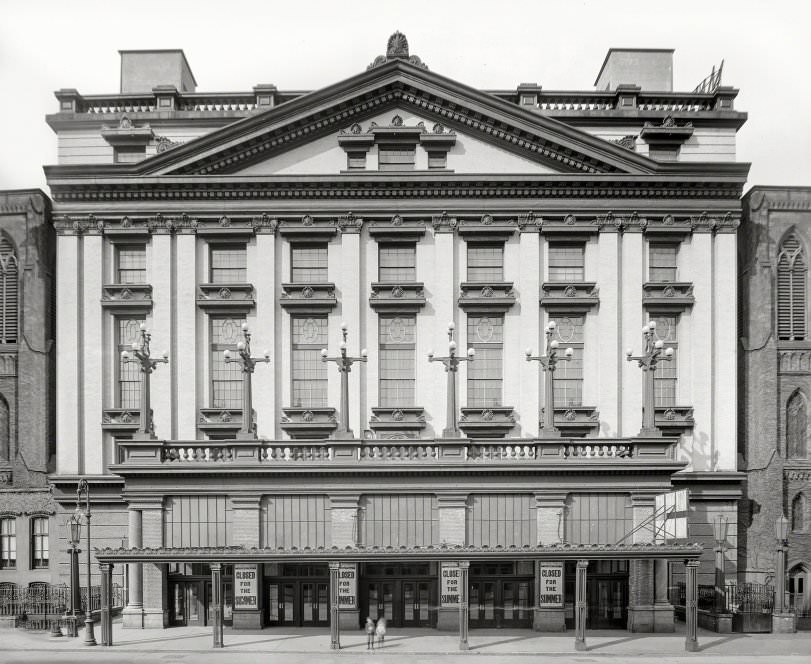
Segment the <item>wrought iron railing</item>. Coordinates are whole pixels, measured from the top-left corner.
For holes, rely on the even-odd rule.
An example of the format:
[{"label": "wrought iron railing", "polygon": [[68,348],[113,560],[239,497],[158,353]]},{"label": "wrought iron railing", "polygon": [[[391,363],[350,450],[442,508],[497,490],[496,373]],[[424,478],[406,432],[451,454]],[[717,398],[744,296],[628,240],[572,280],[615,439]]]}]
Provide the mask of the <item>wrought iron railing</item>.
[{"label": "wrought iron railing", "polygon": [[[30,586],[19,586],[15,584],[4,584],[0,589],[0,616],[35,616],[58,615],[64,614],[69,608],[70,602],[70,588],[65,584],[38,584]],[[112,609],[121,608],[126,604],[126,589],[118,584],[113,584],[112,591]],[[101,586],[91,586],[90,593],[90,612],[101,610]],[[87,611],[87,587],[80,588],[81,604],[76,610],[83,613]]]},{"label": "wrought iron railing", "polygon": [[[772,613],[774,605],[774,589],[772,585],[748,583],[728,584],[724,588],[721,613]],[[716,589],[714,585],[708,585],[700,584],[698,588],[697,609],[712,612],[716,612]],[[683,607],[686,603],[686,586],[684,582],[680,582],[670,588],[670,600],[673,605]]]}]

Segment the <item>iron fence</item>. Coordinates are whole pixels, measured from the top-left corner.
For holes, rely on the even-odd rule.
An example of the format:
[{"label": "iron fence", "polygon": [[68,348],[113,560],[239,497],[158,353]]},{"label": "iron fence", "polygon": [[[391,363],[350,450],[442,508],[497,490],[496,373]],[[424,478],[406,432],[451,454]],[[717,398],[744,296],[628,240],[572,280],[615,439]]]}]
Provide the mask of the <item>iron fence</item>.
[{"label": "iron fence", "polygon": [[[0,616],[15,616],[21,618],[24,626],[37,629],[36,625],[62,615],[68,611],[70,604],[70,588],[65,584],[53,584],[37,583],[29,586],[19,586],[15,584],[3,584],[0,588]],[[112,609],[122,608],[126,602],[126,589],[117,583],[112,586]],[[101,611],[101,586],[90,586],[89,612]],[[81,602],[77,610],[80,614],[88,610],[88,596],[87,587],[80,588]]]}]

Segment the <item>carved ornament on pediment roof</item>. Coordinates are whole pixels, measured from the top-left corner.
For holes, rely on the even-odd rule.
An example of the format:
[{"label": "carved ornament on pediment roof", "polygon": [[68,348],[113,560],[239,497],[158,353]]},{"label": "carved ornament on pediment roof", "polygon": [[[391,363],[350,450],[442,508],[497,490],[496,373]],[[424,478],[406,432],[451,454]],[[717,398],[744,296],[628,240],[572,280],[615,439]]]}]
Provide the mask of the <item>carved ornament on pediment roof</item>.
[{"label": "carved ornament on pediment roof", "polygon": [[147,223],[150,232],[155,233],[165,232],[172,233],[184,230],[196,231],[200,224],[197,218],[190,217],[186,212],[179,215],[165,215],[159,212],[155,216],[148,218]]},{"label": "carved ornament on pediment roof", "polygon": [[271,217],[266,213],[260,214],[262,215],[257,216],[252,219],[252,225],[255,232],[258,233],[266,232],[275,235],[280,223],[278,219]]},{"label": "carved ornament on pediment roof", "polygon": [[339,231],[340,232],[345,233],[360,232],[364,223],[364,219],[356,217],[351,211],[345,215],[339,216],[336,221],[336,225]]},{"label": "carved ornament on pediment roof", "polygon": [[428,70],[428,68],[417,55],[410,55],[408,42],[406,36],[402,33],[397,31],[389,37],[387,45],[386,54],[377,56],[373,62],[367,68],[367,70],[384,64],[393,60],[404,60],[417,67]]},{"label": "carved ornament on pediment roof", "polygon": [[458,225],[458,220],[454,217],[449,216],[447,212],[443,211],[440,215],[433,215],[431,221],[434,232],[454,232]]},{"label": "carved ornament on pediment roof", "polygon": [[529,211],[523,215],[518,215],[517,220],[517,225],[520,232],[529,232],[536,231],[543,225],[543,218],[538,216],[533,211]]}]

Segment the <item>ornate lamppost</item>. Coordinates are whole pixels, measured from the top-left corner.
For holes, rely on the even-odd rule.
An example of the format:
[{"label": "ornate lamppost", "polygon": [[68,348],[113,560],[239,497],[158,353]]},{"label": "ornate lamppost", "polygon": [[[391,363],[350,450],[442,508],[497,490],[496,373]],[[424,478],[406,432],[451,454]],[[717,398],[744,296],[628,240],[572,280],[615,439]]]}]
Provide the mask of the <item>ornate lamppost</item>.
[{"label": "ornate lamppost", "polygon": [[728,528],[728,520],[726,516],[722,515],[717,515],[713,523],[715,543],[715,606],[716,614],[726,613],[725,596],[725,553]]},{"label": "ornate lamppost", "polygon": [[777,542],[776,553],[775,599],[775,606],[774,610],[775,614],[781,616],[786,613],[785,600],[785,549],[787,541],[789,523],[787,518],[782,513],[775,523],[775,537]]},{"label": "ornate lamppost", "polygon": [[[76,508],[73,516],[78,528],[83,517],[86,522],[87,528],[86,548],[87,550],[87,586],[85,620],[85,638],[83,644],[86,646],[95,646],[97,645],[94,635],[91,606],[91,526],[90,493],[89,484],[87,480],[83,478],[77,482],[77,497]],[[85,496],[85,507],[84,512],[81,508],[81,502],[82,492]]]},{"label": "ornate lamppost", "polygon": [[141,373],[140,417],[139,428],[133,437],[137,439],[154,439],[154,429],[150,404],[150,376],[159,363],[168,363],[168,352],[164,351],[161,358],[151,357],[150,345],[151,335],[143,322],[139,327],[142,340],[133,342],[131,351],[122,351],[122,359],[126,362],[133,362],[139,365]]},{"label": "ornate lamppost", "polygon": [[80,530],[81,522],[80,515],[75,512],[65,521],[67,533],[67,538],[71,548],[68,551],[70,563],[70,590],[69,605],[67,619],[67,636],[74,637],[78,637],[77,622],[77,612],[80,608],[80,596],[79,563],[78,556],[80,552],[78,548],[80,541]]},{"label": "ornate lamppost", "polygon": [[355,437],[349,426],[349,399],[348,378],[352,365],[356,362],[367,363],[367,349],[362,349],[359,357],[352,357],[347,355],[347,333],[348,327],[346,323],[341,322],[342,340],[339,346],[341,356],[329,357],[327,349],[321,349],[321,358],[323,362],[335,362],[340,373],[341,381],[341,414],[339,427],[335,434],[335,438],[342,439],[351,439]]},{"label": "ornate lamppost", "polygon": [[242,425],[237,438],[244,439],[256,438],[253,423],[252,396],[252,375],[257,363],[270,363],[270,357],[269,351],[265,350],[262,357],[252,357],[250,344],[251,336],[247,323],[243,323],[241,327],[244,339],[237,344],[237,357],[232,357],[231,351],[227,349],[224,352],[225,363],[237,363],[241,365],[243,381],[243,408]]},{"label": "ornate lamppost", "polygon": [[661,436],[661,431],[655,426],[655,400],[654,393],[655,385],[654,381],[656,368],[660,361],[671,361],[673,354],[673,348],[664,349],[663,340],[654,338],[656,325],[655,321],[651,321],[642,328],[645,347],[643,356],[634,356],[631,348],[626,350],[626,361],[637,361],[639,367],[644,371],[643,398],[643,410],[642,427],[638,436],[642,437]]},{"label": "ornate lamppost", "polygon": [[559,437],[560,433],[554,424],[554,375],[558,361],[570,361],[574,352],[571,347],[566,348],[564,357],[558,357],[557,350],[560,342],[551,338],[556,328],[556,321],[550,321],[545,328],[546,344],[546,351],[544,356],[532,356],[532,348],[527,348],[525,352],[527,361],[538,361],[545,373],[544,393],[544,415],[542,435],[547,438]]},{"label": "ornate lamppost", "polygon": [[475,350],[468,347],[467,356],[456,356],[457,344],[454,339],[455,324],[451,321],[448,325],[449,351],[448,356],[440,357],[435,356],[432,350],[428,352],[428,362],[443,362],[447,376],[447,413],[446,426],[442,434],[444,438],[460,438],[461,434],[458,425],[456,415],[457,408],[456,403],[456,376],[459,364],[463,362],[473,362],[475,357]]}]

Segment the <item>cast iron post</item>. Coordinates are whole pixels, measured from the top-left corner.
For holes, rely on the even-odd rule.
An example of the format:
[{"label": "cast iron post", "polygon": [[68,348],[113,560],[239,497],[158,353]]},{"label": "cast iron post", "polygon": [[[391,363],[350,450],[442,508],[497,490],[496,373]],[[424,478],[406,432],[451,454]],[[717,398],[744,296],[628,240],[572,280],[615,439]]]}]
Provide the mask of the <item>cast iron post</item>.
[{"label": "cast iron post", "polygon": [[447,376],[447,403],[446,426],[442,433],[443,438],[460,438],[461,436],[456,416],[457,407],[456,390],[456,376],[460,362],[473,362],[475,355],[474,348],[469,348],[466,356],[460,357],[456,355],[457,345],[454,339],[455,324],[451,321],[448,325],[449,349],[449,355],[444,357],[436,357],[433,352],[429,350],[428,357],[429,362],[443,362]]}]

